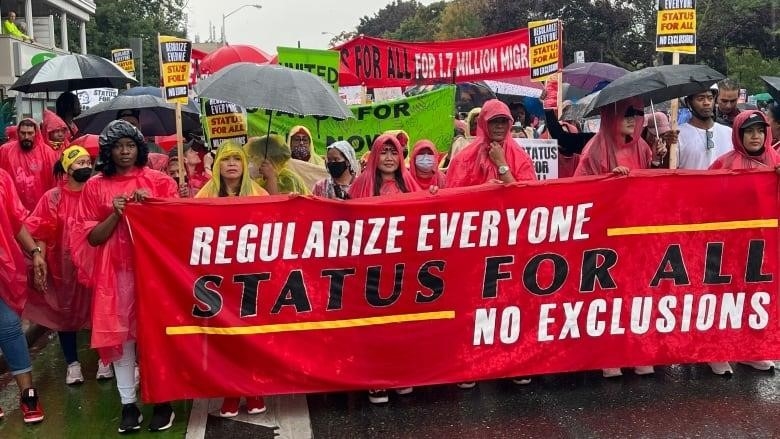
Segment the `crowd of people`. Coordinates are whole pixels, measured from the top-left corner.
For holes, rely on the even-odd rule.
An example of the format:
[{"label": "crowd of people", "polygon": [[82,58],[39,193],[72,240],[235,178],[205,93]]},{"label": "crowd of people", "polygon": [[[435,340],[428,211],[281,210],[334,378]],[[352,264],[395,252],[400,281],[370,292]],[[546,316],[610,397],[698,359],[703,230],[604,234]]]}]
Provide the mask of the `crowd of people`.
[{"label": "crowd of people", "polygon": [[[30,354],[21,326],[22,317],[57,331],[65,365],[65,384],[83,384],[85,374],[78,357],[77,332],[91,329],[91,346],[101,357],[93,372],[96,379],[114,379],[122,403],[119,433],[138,431],[143,421],[137,402],[138,373],[136,350],[136,317],[133,257],[129,231],[122,218],[127,204],[151,198],[194,197],[245,197],[295,193],[344,201],[419,191],[435,193],[440,189],[536,180],[533,162],[515,138],[544,137],[557,139],[560,146],[559,174],[561,178],[612,173],[626,175],[632,170],[669,167],[668,146],[678,142],[678,164],[683,169],[736,169],[762,167],[773,169],[780,165],[780,108],[773,104],[766,114],[757,110],[739,111],[730,99],[734,81],[724,81],[720,86],[684,98],[692,118],[673,132],[668,116],[660,112],[645,114],[641,99],[627,99],[600,109],[600,130],[595,134],[581,132],[576,120],[559,120],[555,111],[548,111],[544,123],[533,126],[523,107],[492,100],[471,111],[465,121],[455,120],[452,145],[437,145],[428,139],[411,139],[402,129],[378,135],[369,152],[359,159],[351,144],[342,140],[328,145],[324,158],[315,153],[311,131],[299,125],[283,135],[272,134],[250,139],[244,146],[228,140],[215,151],[209,151],[198,132],[187,133],[182,167],[176,148],[166,154],[139,131],[137,112],[121,111],[99,136],[97,151],[91,151],[76,142],[78,131],[72,120],[79,113],[74,95],[65,92],[58,100],[55,112],[46,110],[41,123],[25,118],[7,132],[14,137],[0,148],[0,237],[0,347],[20,390],[20,406],[26,423],[40,422],[44,417],[41,399],[33,384]],[[265,401],[258,395],[226,395],[219,416],[237,416],[244,398],[246,411],[252,415],[266,411]],[[176,416],[170,403],[155,404],[149,430],[158,431],[170,428]],[[368,396],[371,403],[388,403],[388,389],[369,389]],[[714,374],[731,375],[730,363],[710,363]],[[769,370],[775,366],[771,361],[747,362],[756,369]],[[620,376],[621,369],[604,369],[604,377]],[[635,368],[638,374],[654,373],[652,365]],[[527,376],[513,379],[520,385],[531,381]],[[412,393],[412,388],[392,389],[400,394]],[[477,383],[459,383],[462,388],[471,388]]]}]

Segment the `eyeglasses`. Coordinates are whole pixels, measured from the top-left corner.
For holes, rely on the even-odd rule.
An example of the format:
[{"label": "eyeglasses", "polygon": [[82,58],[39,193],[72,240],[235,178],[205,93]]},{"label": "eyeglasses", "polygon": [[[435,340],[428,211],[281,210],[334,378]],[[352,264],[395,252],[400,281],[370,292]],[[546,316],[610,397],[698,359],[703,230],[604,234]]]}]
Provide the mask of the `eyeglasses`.
[{"label": "eyeglasses", "polygon": [[308,137],[304,136],[295,136],[297,137],[292,137],[292,139],[291,140],[296,142],[303,143],[309,143],[310,141],[310,139]]},{"label": "eyeglasses", "polygon": [[706,148],[707,150],[711,150],[715,148],[714,140],[713,139],[713,134],[715,134],[711,131],[707,130],[705,131],[706,137]]},{"label": "eyeglasses", "polygon": [[628,118],[633,117],[644,117],[644,111],[641,109],[637,109],[632,107],[628,107],[625,112],[624,117]]}]

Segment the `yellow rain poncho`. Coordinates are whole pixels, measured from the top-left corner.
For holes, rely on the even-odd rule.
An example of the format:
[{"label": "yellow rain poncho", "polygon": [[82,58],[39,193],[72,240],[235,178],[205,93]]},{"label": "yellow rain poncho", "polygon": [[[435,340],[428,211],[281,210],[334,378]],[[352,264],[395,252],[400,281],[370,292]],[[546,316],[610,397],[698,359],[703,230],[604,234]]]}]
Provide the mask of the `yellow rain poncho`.
[{"label": "yellow rain poncho", "polygon": [[289,132],[287,138],[287,142],[288,148],[292,143],[292,137],[300,132],[304,132],[310,138],[309,147],[310,157],[308,163],[314,164],[318,167],[325,168],[325,162],[323,158],[316,154],[314,146],[313,138],[309,129],[304,126],[300,125],[298,126],[294,126]]},{"label": "yellow rain poncho", "polygon": [[[272,164],[276,170],[278,182],[278,189],[280,194],[298,193],[304,195],[310,195],[311,192],[302,179],[295,173],[288,168],[288,163],[291,158],[291,152],[283,137],[272,134],[273,135],[256,138],[251,138],[248,143],[244,146],[244,151],[253,168],[259,169],[262,162],[267,158]],[[261,176],[255,178],[255,182],[265,188],[265,179]],[[268,137],[267,154],[266,158],[266,140]]]},{"label": "yellow rain poncho", "polygon": [[226,141],[221,144],[217,151],[213,166],[212,178],[205,184],[195,196],[195,198],[221,197],[220,192],[222,181],[220,174],[220,165],[222,160],[232,156],[238,156],[241,160],[243,169],[240,190],[238,196],[260,196],[269,194],[263,188],[252,180],[249,173],[248,162],[247,156],[241,146],[231,141]]}]

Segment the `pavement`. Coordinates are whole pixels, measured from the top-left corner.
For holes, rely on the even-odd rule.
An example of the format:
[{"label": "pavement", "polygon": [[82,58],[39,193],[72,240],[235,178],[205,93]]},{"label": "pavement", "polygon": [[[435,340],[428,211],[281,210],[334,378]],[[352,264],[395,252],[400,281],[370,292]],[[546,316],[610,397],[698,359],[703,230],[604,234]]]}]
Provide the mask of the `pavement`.
[{"label": "pavement", "polygon": [[[172,430],[156,433],[143,430],[130,437],[202,439],[295,438],[514,438],[780,438],[780,373],[760,372],[738,364],[731,379],[713,375],[707,365],[659,366],[655,375],[639,377],[626,368],[623,377],[607,380],[598,371],[537,377],[528,385],[517,385],[508,380],[481,382],[474,389],[464,390],[452,385],[415,388],[412,394],[403,396],[392,394],[389,404],[378,406],[368,403],[366,394],[359,392],[266,397],[268,411],[260,415],[243,414],[229,420],[216,416],[221,400],[184,401],[174,404],[177,417]],[[55,336],[40,337],[33,346],[35,382],[39,389],[46,413],[45,422],[31,426],[24,425],[18,407],[18,390],[7,375],[0,382],[0,405],[6,410],[6,418],[0,422],[0,438],[65,438],[84,439],[120,437],[116,430],[119,420],[119,401],[114,381],[97,382],[93,380],[98,356],[88,348],[88,334],[82,334],[79,341],[81,359],[87,381],[82,386],[70,387],[64,384],[65,365]],[[143,407],[148,422],[151,407]]]}]

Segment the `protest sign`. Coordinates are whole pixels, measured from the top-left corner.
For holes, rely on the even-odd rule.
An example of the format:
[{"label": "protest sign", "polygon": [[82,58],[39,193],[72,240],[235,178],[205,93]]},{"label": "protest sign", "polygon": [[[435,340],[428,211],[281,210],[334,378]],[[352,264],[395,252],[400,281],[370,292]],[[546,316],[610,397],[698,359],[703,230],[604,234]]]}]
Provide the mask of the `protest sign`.
[{"label": "protest sign", "polygon": [[[375,139],[385,131],[403,129],[409,134],[412,144],[419,139],[430,139],[440,151],[447,151],[452,143],[453,135],[453,118],[455,91],[455,86],[447,86],[430,92],[402,99],[369,105],[351,106],[354,118],[345,120],[337,120],[331,117],[303,116],[279,112],[274,112],[271,121],[271,132],[286,136],[293,126],[302,125],[310,130],[316,154],[326,155],[326,146],[338,140],[348,140],[359,155],[368,150]],[[248,110],[248,130],[250,136],[266,135],[271,110]]]},{"label": "protest sign", "polygon": [[189,91],[192,46],[190,41],[176,37],[158,35],[160,63],[160,72],[164,90],[164,99],[171,103],[178,102],[186,105],[188,99]]},{"label": "protest sign", "polygon": [[121,49],[115,49],[111,51],[111,61],[118,65],[124,70],[128,72],[131,76],[135,76],[135,67],[132,49],[126,48]]},{"label": "protest sign", "polygon": [[516,144],[526,152],[533,161],[535,170],[538,180],[558,179],[558,161],[559,153],[557,140],[553,139],[538,139],[514,138]]},{"label": "protest sign", "polygon": [[216,149],[223,141],[230,140],[241,145],[247,143],[247,127],[246,114],[242,107],[236,105],[225,101],[204,98],[200,100],[201,106],[201,119],[207,144],[210,149]]},{"label": "protest sign", "polygon": [[528,36],[528,29],[518,29],[513,31],[477,38],[432,42],[404,42],[370,37],[361,35],[335,48],[341,55],[341,65],[351,72],[368,88],[382,87],[409,86],[417,84],[449,83],[523,76],[527,77],[530,73]]},{"label": "protest sign", "polygon": [[320,77],[327,83],[332,86],[338,94],[339,88],[339,53],[329,50],[323,50],[299,48],[277,47],[278,57],[278,64],[293,69],[306,71]]},{"label": "protest sign", "polygon": [[[780,358],[780,310],[778,292],[778,176],[773,172],[676,172],[632,171],[631,177],[601,176],[504,186],[494,185],[339,202],[311,197],[248,197],[193,200],[156,200],[128,205],[125,214],[134,241],[137,311],[143,401],[152,402],[237,395],[263,395],[406,387],[630,366]],[[669,198],[669,190],[685,187]]]},{"label": "protest sign", "polygon": [[530,70],[530,80],[541,82],[548,80],[550,76],[561,70],[562,66],[562,60],[560,47],[562,38],[561,31],[562,26],[560,20],[545,20],[539,21],[529,22]]},{"label": "protest sign", "polygon": [[95,88],[93,89],[87,89],[74,91],[80,103],[81,110],[85,111],[100,103],[110,101],[118,95],[118,90],[113,88]]},{"label": "protest sign", "polygon": [[664,52],[673,52],[689,54],[696,54],[696,17],[695,0],[658,0],[657,23],[656,50]]}]

